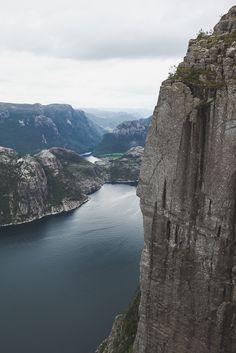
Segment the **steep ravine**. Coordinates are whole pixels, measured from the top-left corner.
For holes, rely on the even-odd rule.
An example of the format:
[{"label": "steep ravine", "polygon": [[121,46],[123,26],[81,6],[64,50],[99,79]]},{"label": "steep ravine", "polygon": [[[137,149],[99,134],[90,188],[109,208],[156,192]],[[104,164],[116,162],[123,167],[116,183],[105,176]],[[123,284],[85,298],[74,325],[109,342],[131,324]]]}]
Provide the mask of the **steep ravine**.
[{"label": "steep ravine", "polygon": [[124,322],[120,320],[117,328],[117,319],[107,343],[116,342],[116,346],[107,344],[100,347],[99,352],[116,353],[236,353],[236,161],[236,7],[233,7],[220,21],[215,27],[213,33],[209,35],[202,33],[194,40],[190,40],[187,54],[175,73],[171,75],[161,86],[159,97],[147,138],[141,170],[138,190],[143,215],[145,244],[141,261],[141,297],[137,332],[133,346],[120,350],[120,342],[116,340],[122,330]]}]

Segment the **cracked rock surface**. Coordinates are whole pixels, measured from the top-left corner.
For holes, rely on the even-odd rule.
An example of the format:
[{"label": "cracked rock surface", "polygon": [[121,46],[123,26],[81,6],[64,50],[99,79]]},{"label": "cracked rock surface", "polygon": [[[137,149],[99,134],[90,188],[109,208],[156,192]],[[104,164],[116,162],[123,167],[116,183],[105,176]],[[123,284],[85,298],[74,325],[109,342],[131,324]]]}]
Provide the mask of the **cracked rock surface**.
[{"label": "cracked rock surface", "polygon": [[[138,190],[143,215],[145,244],[141,260],[141,297],[137,332],[132,350],[119,350],[120,345],[116,343],[117,349],[106,347],[105,353],[236,353],[236,347],[236,5],[216,25],[212,34],[200,33],[196,39],[190,40],[187,54],[174,73],[162,84],[158,101],[147,137],[141,169]],[[114,328],[107,342],[115,342],[120,333]]]},{"label": "cracked rock surface", "polygon": [[233,7],[221,20],[211,35],[201,35],[190,43],[187,55],[179,66],[175,75],[162,84],[158,101],[148,135],[142,164],[138,191],[144,220],[145,242],[141,263],[141,292],[140,317],[133,352],[138,353],[231,353],[236,352],[236,186],[236,35],[236,7]]}]

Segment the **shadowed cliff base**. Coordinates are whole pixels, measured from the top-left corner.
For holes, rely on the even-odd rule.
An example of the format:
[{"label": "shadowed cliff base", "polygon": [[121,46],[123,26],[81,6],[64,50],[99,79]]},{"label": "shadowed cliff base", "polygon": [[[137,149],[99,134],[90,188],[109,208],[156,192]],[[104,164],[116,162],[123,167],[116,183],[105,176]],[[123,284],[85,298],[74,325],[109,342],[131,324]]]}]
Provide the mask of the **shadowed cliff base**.
[{"label": "shadowed cliff base", "polygon": [[117,316],[114,323],[112,328],[111,335],[101,344],[96,353],[106,353],[112,351],[119,353],[132,353],[133,344],[137,330],[138,320],[139,318],[138,313],[138,309],[140,302],[140,289],[138,289],[135,295],[133,300],[125,313]]}]

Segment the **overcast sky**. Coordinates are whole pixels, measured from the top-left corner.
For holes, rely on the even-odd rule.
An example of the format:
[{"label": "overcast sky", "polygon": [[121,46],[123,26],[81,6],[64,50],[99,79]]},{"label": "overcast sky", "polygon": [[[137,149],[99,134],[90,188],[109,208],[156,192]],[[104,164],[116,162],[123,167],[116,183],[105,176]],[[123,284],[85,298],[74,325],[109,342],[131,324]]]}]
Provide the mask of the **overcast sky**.
[{"label": "overcast sky", "polygon": [[185,54],[189,38],[195,37],[199,29],[209,30],[230,7],[234,5],[234,1],[226,0],[92,0],[0,0],[0,101],[39,103],[69,103],[76,107],[123,108],[146,108],[152,110],[157,100],[157,95],[161,81],[167,77],[170,66],[178,63]]}]

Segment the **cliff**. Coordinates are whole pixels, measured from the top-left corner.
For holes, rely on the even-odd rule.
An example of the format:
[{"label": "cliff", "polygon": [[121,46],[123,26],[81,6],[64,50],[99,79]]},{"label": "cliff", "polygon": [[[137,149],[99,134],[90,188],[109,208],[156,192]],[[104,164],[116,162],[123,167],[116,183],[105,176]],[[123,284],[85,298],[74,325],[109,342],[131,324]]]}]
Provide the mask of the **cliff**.
[{"label": "cliff", "polygon": [[49,150],[43,150],[39,154],[32,156],[29,155],[21,156],[18,153],[11,149],[0,147],[0,226],[28,222],[49,215],[71,210],[78,207],[87,200],[87,194],[97,190],[102,186],[103,181],[100,177],[100,171],[99,167],[95,166],[81,158],[78,154],[72,151],[59,148],[53,148]]},{"label": "cliff", "polygon": [[43,149],[47,149],[55,146],[74,150],[81,153],[93,150],[97,144],[101,141],[104,130],[93,122],[89,120],[83,111],[73,109],[70,105],[62,104],[52,104],[48,105],[34,104],[22,104],[0,103],[0,145],[5,147],[12,148],[21,153],[35,153]]},{"label": "cliff", "polygon": [[[114,353],[212,353],[236,353],[236,103],[236,7],[232,7],[216,26],[212,34],[200,33],[196,39],[190,41],[187,54],[175,73],[170,75],[169,79],[163,82],[147,138],[141,170],[138,190],[143,215],[145,244],[141,260],[141,297],[138,326],[133,348],[119,350],[120,342],[112,346],[100,347],[99,352]],[[114,342],[121,332],[124,322],[120,322],[118,329],[113,330],[109,339]]]},{"label": "cliff", "polygon": [[142,119],[130,121],[126,121],[120,124],[114,129],[112,133],[108,133],[104,134],[102,140],[95,149],[94,154],[100,156],[106,154],[118,153],[122,153],[133,147],[140,146],[144,146],[145,141],[151,118]]}]

